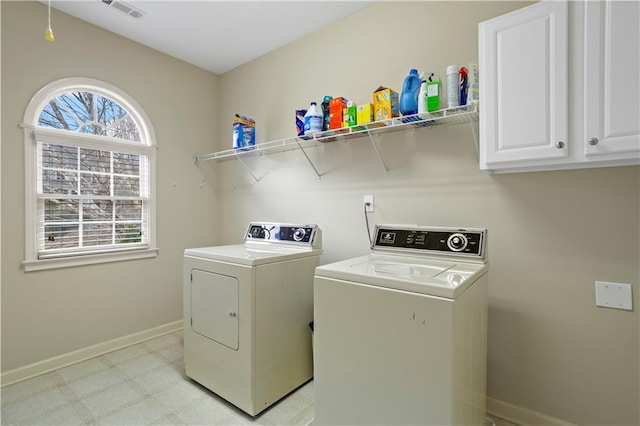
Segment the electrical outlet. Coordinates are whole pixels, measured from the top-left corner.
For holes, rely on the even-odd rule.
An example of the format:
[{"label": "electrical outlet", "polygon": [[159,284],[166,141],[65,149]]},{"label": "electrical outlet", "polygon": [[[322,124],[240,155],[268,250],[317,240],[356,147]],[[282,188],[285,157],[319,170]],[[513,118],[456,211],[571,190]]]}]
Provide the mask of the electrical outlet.
[{"label": "electrical outlet", "polygon": [[370,213],[374,212],[374,196],[372,195],[365,195],[364,198],[365,212]]}]

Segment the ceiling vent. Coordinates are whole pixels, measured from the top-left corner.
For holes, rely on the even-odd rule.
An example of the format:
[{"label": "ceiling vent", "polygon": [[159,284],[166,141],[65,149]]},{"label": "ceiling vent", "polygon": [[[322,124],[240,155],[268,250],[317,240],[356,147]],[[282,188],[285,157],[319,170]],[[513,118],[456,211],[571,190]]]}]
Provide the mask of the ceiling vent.
[{"label": "ceiling vent", "polygon": [[122,1],[114,0],[102,0],[102,2],[123,12],[134,18],[138,19],[144,16],[145,12],[130,5]]}]

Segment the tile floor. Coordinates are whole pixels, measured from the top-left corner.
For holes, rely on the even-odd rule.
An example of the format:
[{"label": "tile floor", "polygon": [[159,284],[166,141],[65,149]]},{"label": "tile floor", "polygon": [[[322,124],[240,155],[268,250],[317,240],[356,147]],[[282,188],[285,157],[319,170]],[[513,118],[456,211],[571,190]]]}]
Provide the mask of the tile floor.
[{"label": "tile floor", "polygon": [[[182,332],[175,332],[14,384],[1,388],[1,425],[249,425],[307,425],[313,418],[313,382],[307,383],[275,405],[253,418],[196,383],[186,378],[184,374]],[[501,419],[494,419],[496,426],[513,426]]]}]

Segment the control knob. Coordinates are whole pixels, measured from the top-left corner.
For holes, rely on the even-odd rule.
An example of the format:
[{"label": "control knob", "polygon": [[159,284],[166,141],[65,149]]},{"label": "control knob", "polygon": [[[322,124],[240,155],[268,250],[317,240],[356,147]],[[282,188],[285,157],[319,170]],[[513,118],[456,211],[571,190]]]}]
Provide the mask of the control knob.
[{"label": "control knob", "polygon": [[457,252],[463,251],[467,247],[468,241],[466,236],[460,233],[456,233],[451,235],[450,235],[447,241],[447,245],[450,250]]},{"label": "control knob", "polygon": [[304,236],[306,235],[306,231],[302,228],[299,228],[295,230],[293,236],[294,240],[299,242],[303,240]]}]

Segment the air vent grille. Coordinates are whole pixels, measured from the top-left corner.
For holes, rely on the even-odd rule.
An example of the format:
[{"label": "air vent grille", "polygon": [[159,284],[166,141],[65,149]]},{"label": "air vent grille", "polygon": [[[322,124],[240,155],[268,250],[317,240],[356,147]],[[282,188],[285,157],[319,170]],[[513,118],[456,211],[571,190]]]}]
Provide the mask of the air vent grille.
[{"label": "air vent grille", "polygon": [[136,19],[142,18],[145,14],[145,12],[130,5],[122,1],[116,0],[102,0],[102,2],[123,12]]}]

